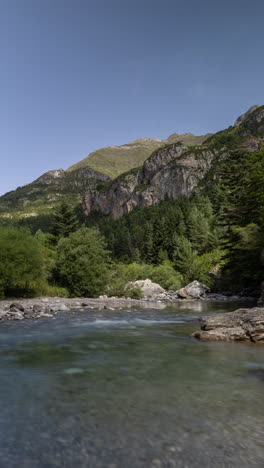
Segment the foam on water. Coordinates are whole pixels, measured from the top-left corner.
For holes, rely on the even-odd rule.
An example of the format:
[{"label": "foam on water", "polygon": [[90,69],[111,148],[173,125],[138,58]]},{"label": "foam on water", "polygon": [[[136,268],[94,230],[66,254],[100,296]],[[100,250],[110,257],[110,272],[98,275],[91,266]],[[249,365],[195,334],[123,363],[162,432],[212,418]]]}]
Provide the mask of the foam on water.
[{"label": "foam on water", "polygon": [[165,325],[182,324],[186,322],[183,320],[155,320],[147,319],[136,318],[132,319],[98,319],[86,321],[82,320],[76,322],[72,325],[77,326],[100,327],[119,327],[142,326]]}]

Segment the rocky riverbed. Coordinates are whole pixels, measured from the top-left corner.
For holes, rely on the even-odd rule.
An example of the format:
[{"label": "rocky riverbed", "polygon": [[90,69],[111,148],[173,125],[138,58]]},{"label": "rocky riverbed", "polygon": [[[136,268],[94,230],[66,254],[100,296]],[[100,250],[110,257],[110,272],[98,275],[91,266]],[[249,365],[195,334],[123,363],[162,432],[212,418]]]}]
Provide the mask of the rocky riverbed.
[{"label": "rocky riverbed", "polygon": [[99,298],[71,298],[49,297],[27,299],[9,300],[0,301],[0,320],[13,320],[34,319],[38,319],[46,317],[52,317],[61,312],[69,312],[72,310],[76,310],[83,311],[89,309],[116,309],[127,308],[137,306],[142,306],[147,302],[133,299],[119,298],[110,298],[102,296]]},{"label": "rocky riverbed", "polygon": [[39,319],[47,317],[52,318],[60,312],[83,311],[91,310],[95,309],[100,311],[105,309],[110,310],[130,308],[136,308],[161,309],[170,304],[177,303],[186,304],[199,301],[219,301],[223,302],[244,301],[251,298],[232,296],[224,296],[220,294],[209,294],[199,297],[188,297],[184,299],[179,297],[175,292],[166,291],[158,295],[146,295],[140,300],[136,299],[101,296],[98,298],[76,298],[54,297],[43,297],[26,299],[24,298],[4,300],[0,301],[0,321],[10,320]]}]

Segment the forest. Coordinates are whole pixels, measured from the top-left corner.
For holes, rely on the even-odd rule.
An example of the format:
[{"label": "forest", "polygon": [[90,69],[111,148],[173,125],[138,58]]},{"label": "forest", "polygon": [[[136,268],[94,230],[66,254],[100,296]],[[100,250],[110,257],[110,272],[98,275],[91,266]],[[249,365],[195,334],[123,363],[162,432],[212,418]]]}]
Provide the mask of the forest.
[{"label": "forest", "polygon": [[136,208],[128,214],[116,220],[96,212],[85,217],[79,208],[63,201],[56,207],[50,216],[25,219],[15,223],[9,222],[0,227],[0,297],[20,295],[24,296],[45,295],[96,296],[100,294],[140,297],[140,290],[125,290],[126,282],[149,278],[167,289],[176,290],[195,279],[207,284],[212,290],[229,294],[258,295],[261,281],[263,277],[264,247],[264,150],[255,153],[245,155],[234,151],[228,160],[220,161],[208,178],[190,197],[181,197],[175,200],[167,200],[148,208]]}]

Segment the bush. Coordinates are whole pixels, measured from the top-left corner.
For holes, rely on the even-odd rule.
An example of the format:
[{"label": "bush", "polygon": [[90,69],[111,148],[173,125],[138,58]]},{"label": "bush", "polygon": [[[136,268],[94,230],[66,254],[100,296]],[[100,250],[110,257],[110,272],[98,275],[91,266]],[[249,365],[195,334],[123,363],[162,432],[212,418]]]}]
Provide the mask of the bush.
[{"label": "bush", "polygon": [[65,288],[54,285],[51,285],[45,280],[37,282],[36,282],[35,286],[34,291],[32,291],[31,295],[37,297],[41,296],[58,297],[69,297],[69,293],[67,289]]},{"label": "bush", "polygon": [[126,295],[125,287],[129,282],[133,282],[137,280],[143,280],[148,279],[161,285],[163,288],[176,290],[180,288],[182,284],[182,278],[180,274],[175,271],[171,262],[165,260],[162,265],[156,266],[145,264],[140,264],[136,263],[126,264],[119,263],[114,266],[111,273],[111,281],[106,292],[110,295],[121,296]]},{"label": "bush", "polygon": [[126,288],[123,295],[127,298],[135,299],[139,299],[143,298],[143,293],[141,289],[136,287],[129,287],[131,288]]},{"label": "bush", "polygon": [[110,262],[104,239],[96,229],[82,228],[59,241],[57,251],[57,266],[58,276],[63,286],[67,287],[71,294],[77,296],[96,296],[103,293],[108,280],[110,266]]},{"label": "bush", "polygon": [[0,295],[3,297],[9,295],[34,295],[37,284],[44,279],[44,261],[40,244],[37,239],[32,236],[27,230],[10,227],[6,228],[2,227],[0,230]]}]

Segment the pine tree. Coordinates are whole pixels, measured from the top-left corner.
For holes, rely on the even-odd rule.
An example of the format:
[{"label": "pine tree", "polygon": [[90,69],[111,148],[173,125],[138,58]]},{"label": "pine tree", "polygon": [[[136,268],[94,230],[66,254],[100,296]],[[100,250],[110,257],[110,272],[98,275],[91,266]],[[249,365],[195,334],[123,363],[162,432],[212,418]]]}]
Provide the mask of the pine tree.
[{"label": "pine tree", "polygon": [[51,243],[56,246],[58,242],[62,237],[67,237],[78,229],[78,222],[76,216],[72,207],[64,201],[59,205],[57,206],[54,213],[54,217],[52,225],[51,234]]},{"label": "pine tree", "polygon": [[153,231],[153,225],[149,222],[147,222],[145,227],[144,246],[144,259],[146,263],[150,264],[154,263],[155,252],[154,251]]}]

